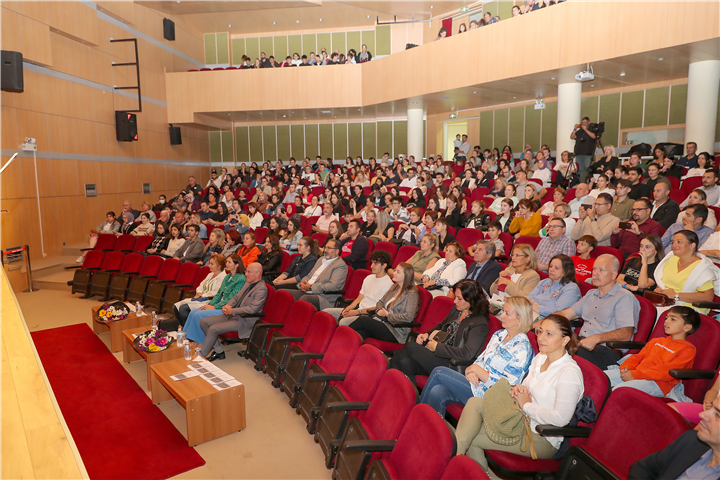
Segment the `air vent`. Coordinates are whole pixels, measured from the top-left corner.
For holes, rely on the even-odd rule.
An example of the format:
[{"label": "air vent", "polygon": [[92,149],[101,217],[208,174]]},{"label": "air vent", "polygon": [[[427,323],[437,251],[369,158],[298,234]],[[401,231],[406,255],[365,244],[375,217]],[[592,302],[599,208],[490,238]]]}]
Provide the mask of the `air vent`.
[{"label": "air vent", "polygon": [[143,189],[143,194],[151,194],[151,184],[149,183],[143,183],[142,187]]},{"label": "air vent", "polygon": [[97,189],[96,184],[85,184],[85,194],[86,198],[95,197],[97,197]]}]

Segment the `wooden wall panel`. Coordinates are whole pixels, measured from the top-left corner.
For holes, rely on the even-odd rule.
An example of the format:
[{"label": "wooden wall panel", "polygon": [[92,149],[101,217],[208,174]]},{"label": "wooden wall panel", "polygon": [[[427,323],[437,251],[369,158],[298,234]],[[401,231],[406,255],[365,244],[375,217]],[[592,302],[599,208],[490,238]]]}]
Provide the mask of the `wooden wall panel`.
[{"label": "wooden wall panel", "polygon": [[323,159],[332,158],[334,157],[333,146],[333,124],[321,124],[318,126],[319,130],[319,154]]},{"label": "wooden wall panel", "polygon": [[[493,111],[483,111],[480,115],[480,130],[479,134],[480,144],[483,149],[493,144]],[[437,147],[438,150],[441,147]]]},{"label": "wooden wall panel", "polygon": [[508,115],[508,109],[499,109],[494,112],[494,128],[493,145],[501,150],[509,142]]},{"label": "wooden wall panel", "polygon": [[407,139],[408,135],[407,126],[407,120],[401,121],[393,121],[393,157],[398,157],[400,153],[407,154],[407,145],[408,147]]},{"label": "wooden wall panel", "polygon": [[610,144],[615,146],[619,145],[619,135],[620,121],[619,117],[620,107],[620,100],[621,94],[616,94],[602,95],[600,98],[599,115],[600,121],[605,122],[605,131],[603,135],[603,144],[606,145]]},{"label": "wooden wall panel", "polygon": [[273,124],[273,126],[262,126],[264,161],[273,163],[277,160],[276,141],[276,128]]},{"label": "wooden wall panel", "polygon": [[556,146],[557,136],[557,102],[549,102],[544,110],[542,110],[542,130],[541,136],[542,144],[546,144],[552,150],[554,150]]},{"label": "wooden wall panel", "polygon": [[[529,105],[525,107],[525,139],[524,144],[530,144],[534,151],[538,150],[541,146],[540,141],[541,117],[540,110],[535,110],[533,106]],[[495,145],[497,147],[501,149],[501,146]]]},{"label": "wooden wall panel", "polygon": [[622,101],[621,120],[620,125],[622,129],[642,127],[643,113],[643,91],[638,91],[636,92],[628,92],[622,94]]}]

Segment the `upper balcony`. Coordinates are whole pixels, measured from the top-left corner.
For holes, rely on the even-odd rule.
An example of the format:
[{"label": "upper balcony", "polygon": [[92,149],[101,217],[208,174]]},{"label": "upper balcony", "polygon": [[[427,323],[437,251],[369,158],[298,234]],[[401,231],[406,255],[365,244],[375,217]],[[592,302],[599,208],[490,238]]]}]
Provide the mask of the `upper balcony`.
[{"label": "upper balcony", "polygon": [[593,83],[593,95],[606,90],[686,77],[689,62],[707,59],[720,59],[720,2],[592,2],[570,0],[561,4],[427,44],[363,64],[318,67],[171,73],[166,74],[169,123],[200,123],[225,128],[232,122],[239,123],[287,120],[404,116],[407,108],[420,105],[430,114],[459,109],[478,108],[557,96],[557,84],[574,81],[574,75],[588,63],[593,63],[596,79]]}]

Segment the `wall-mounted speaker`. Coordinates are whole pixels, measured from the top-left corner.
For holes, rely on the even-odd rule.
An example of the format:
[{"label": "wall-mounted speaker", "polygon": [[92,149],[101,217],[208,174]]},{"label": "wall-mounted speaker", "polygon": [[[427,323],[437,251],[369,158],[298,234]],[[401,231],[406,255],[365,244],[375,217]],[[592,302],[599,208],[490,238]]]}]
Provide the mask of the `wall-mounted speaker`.
[{"label": "wall-mounted speaker", "polygon": [[169,127],[170,143],[172,145],[181,145],[182,143],[181,132],[181,128],[170,125]]},{"label": "wall-mounted speaker", "polygon": [[175,25],[173,21],[164,17],[163,22],[163,35],[166,40],[173,41],[175,40]]},{"label": "wall-mounted speaker", "polygon": [[118,141],[137,141],[138,139],[137,119],[135,114],[123,111],[115,111],[116,131],[116,137]]},{"label": "wall-mounted speaker", "polygon": [[24,92],[23,69],[23,60],[22,53],[13,51],[2,50],[0,59],[1,63],[0,76],[1,90],[10,92],[19,93]]}]

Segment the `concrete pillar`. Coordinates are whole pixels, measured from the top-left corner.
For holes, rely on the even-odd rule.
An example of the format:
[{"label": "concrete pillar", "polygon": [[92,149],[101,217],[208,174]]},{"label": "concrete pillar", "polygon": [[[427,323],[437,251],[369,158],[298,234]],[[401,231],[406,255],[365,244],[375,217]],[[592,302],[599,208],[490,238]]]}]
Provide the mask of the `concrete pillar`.
[{"label": "concrete pillar", "polygon": [[720,60],[696,61],[689,64],[686,115],[685,142],[697,142],[698,152],[708,151],[712,154],[714,149],[718,100],[718,90],[720,86]]},{"label": "concrete pillar", "polygon": [[581,119],[581,102],[582,84],[574,80],[568,83],[558,84],[557,120],[556,145],[556,150],[558,159],[563,151],[573,152],[575,141],[570,139],[570,136],[573,131],[576,124],[580,123]]},{"label": "concrete pillar", "polygon": [[407,156],[413,155],[416,161],[420,161],[423,157],[424,149],[424,110],[421,108],[413,108],[407,110]]}]

